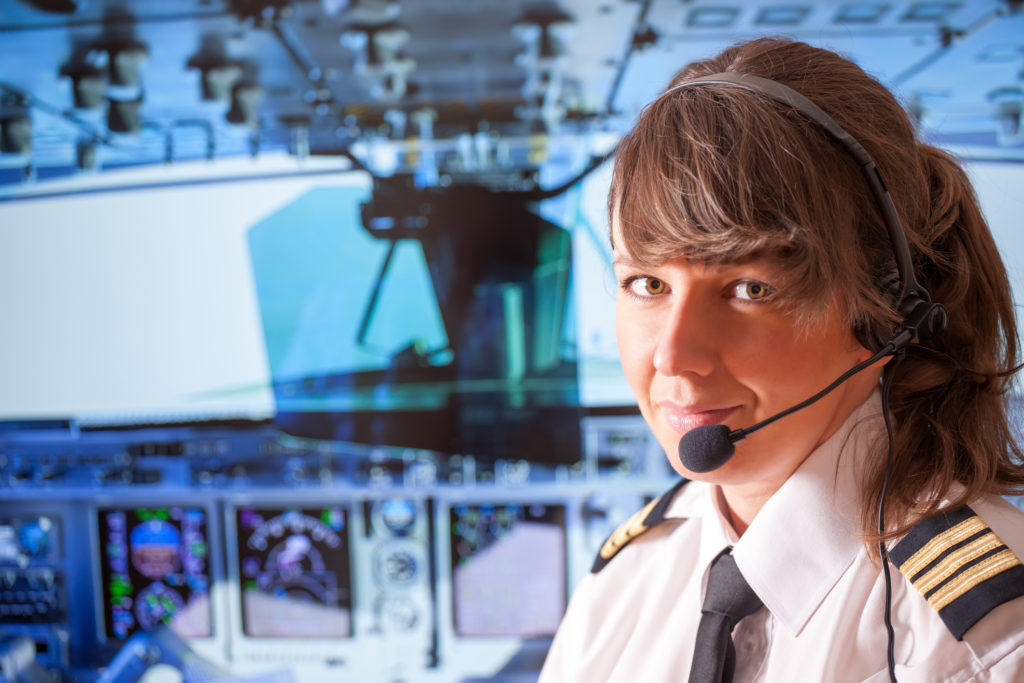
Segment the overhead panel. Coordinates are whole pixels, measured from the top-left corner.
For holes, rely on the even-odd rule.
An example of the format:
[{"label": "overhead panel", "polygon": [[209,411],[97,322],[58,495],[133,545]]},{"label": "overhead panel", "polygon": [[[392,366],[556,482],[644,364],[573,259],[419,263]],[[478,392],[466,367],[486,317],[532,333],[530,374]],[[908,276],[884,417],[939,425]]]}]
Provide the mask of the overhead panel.
[{"label": "overhead panel", "polygon": [[637,34],[644,38],[628,56],[625,71],[611,107],[631,120],[686,64],[716,55],[724,46],[763,35],[784,36],[832,49],[849,57],[892,89],[921,124],[924,134],[955,144],[969,139],[971,144],[1000,145],[1004,153],[1011,153],[1021,142],[1015,135],[1024,67],[1024,18],[1007,3],[994,0],[975,2],[823,2],[785,3],[772,0],[724,3],[652,0]]},{"label": "overhead panel", "polygon": [[[985,134],[992,148],[1013,149],[1014,89],[1021,87],[1021,17],[1017,3],[995,0],[960,2],[741,1],[617,0],[478,0],[474,2],[372,0],[356,3],[322,0],[106,0],[62,3],[67,13],[44,12],[25,0],[10,0],[0,10],[0,117],[13,122],[0,155],[0,184],[68,171],[284,151],[297,155],[334,154],[363,145],[393,144],[416,154],[435,146],[442,164],[459,156],[460,136],[482,134],[493,153],[502,139],[507,169],[529,169],[545,158],[547,141],[602,130],[618,135],[683,64],[715,54],[728,44],[762,35],[788,36],[844,52],[896,91],[929,131],[939,136]],[[16,134],[29,139],[23,146],[11,137]]]}]

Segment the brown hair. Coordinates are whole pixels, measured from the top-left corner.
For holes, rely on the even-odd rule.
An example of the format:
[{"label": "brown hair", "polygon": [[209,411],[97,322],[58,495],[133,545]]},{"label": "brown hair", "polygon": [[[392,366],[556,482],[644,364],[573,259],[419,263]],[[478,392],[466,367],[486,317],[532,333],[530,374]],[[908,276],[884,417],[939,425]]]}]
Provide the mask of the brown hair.
[{"label": "brown hair", "polygon": [[[987,493],[1010,494],[1024,491],[1024,463],[1008,422],[1005,403],[1018,358],[1017,331],[1007,274],[965,173],[949,154],[916,140],[914,126],[891,92],[853,63],[829,51],[790,40],[762,38],[732,46],[713,59],[686,65],[668,87],[722,71],[757,75],[788,85],[824,110],[872,155],[896,205],[912,250],[916,276],[951,316],[939,349],[912,345],[894,376],[890,398],[895,434],[892,476],[886,498],[887,538],[904,534],[919,518],[934,513],[945,498],[956,506]],[[900,319],[876,282],[894,268],[893,250],[879,210],[853,158],[818,125],[792,108],[735,86],[706,84],[664,94],[649,105],[618,149],[608,207],[620,224],[622,248],[641,263],[655,264],[676,258],[729,263],[761,255],[778,261],[788,275],[785,303],[808,323],[836,299],[851,325],[891,329]],[[866,540],[873,540],[885,466],[885,455],[872,459],[862,500],[862,529]]]}]

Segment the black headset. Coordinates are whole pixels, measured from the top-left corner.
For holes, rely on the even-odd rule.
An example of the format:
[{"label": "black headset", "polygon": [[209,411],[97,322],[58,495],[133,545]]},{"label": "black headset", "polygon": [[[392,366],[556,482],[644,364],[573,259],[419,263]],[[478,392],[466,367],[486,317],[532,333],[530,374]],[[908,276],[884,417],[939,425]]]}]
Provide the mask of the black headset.
[{"label": "black headset", "polygon": [[[846,373],[817,395],[752,427],[731,432],[723,425],[707,426],[688,433],[680,444],[680,456],[686,464],[686,450],[701,467],[706,463],[709,469],[689,466],[694,471],[708,471],[722,465],[731,456],[733,444],[750,433],[819,399],[855,373],[884,357],[894,355],[897,360],[887,368],[882,391],[883,413],[889,438],[889,455],[878,511],[878,533],[884,534],[884,506],[893,458],[893,437],[888,405],[889,386],[895,369],[910,343],[933,344],[938,341],[947,326],[948,314],[943,304],[932,302],[929,292],[917,281],[907,238],[893,202],[872,158],[856,140],[813,102],[789,87],[769,79],[742,73],[730,72],[715,74],[686,82],[667,89],[661,97],[695,86],[722,85],[742,88],[793,108],[818,124],[849,153],[857,163],[879,208],[889,236],[897,273],[884,272],[877,284],[902,320],[895,330],[881,330],[876,326],[857,324],[854,329],[858,341],[875,355]],[[890,679],[895,683],[894,634],[891,622],[891,586],[887,553],[884,543],[878,542],[878,548],[885,580],[885,603],[884,622],[888,635],[888,664]]]},{"label": "black headset", "polygon": [[854,138],[814,103],[788,86],[766,78],[735,72],[714,74],[677,85],[662,93],[661,98],[690,87],[704,85],[724,85],[742,88],[789,106],[817,123],[850,154],[857,163],[878,206],[887,230],[893,252],[898,278],[891,273],[884,273],[877,283],[902,318],[902,322],[896,332],[887,334],[858,325],[854,330],[860,343],[873,352],[878,352],[890,343],[895,343],[898,351],[916,338],[923,343],[930,343],[937,340],[946,327],[948,317],[945,307],[932,301],[929,292],[916,280],[908,240],[893,202],[872,158]]}]

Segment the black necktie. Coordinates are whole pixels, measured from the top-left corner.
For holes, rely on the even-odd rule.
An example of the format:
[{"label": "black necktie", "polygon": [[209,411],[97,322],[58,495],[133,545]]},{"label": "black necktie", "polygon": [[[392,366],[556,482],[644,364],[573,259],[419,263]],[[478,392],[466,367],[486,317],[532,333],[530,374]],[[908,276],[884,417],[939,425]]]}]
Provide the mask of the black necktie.
[{"label": "black necktie", "polygon": [[732,681],[735,668],[735,650],[731,636],[732,630],[740,620],[758,610],[763,604],[744,579],[731,554],[731,549],[726,549],[712,563],[709,575],[688,683],[728,683]]}]

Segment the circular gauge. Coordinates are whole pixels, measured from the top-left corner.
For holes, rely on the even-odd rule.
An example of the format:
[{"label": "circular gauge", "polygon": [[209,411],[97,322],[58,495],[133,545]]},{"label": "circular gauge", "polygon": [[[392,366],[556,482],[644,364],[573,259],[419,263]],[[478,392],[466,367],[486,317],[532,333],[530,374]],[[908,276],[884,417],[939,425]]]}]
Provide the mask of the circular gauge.
[{"label": "circular gauge", "polygon": [[405,536],[410,533],[417,520],[417,510],[415,505],[411,500],[400,498],[380,500],[376,505],[374,513],[384,529],[398,536]]},{"label": "circular gauge", "polygon": [[245,599],[257,601],[256,594],[273,597],[285,604],[297,605],[307,603],[347,608],[350,598],[350,574],[348,553],[342,532],[346,524],[344,510],[340,508],[327,508],[319,510],[239,508],[239,544],[244,543],[239,561],[241,574],[244,578],[244,590],[253,592]]},{"label": "circular gauge", "polygon": [[140,592],[135,602],[135,614],[140,627],[145,630],[149,630],[169,619],[185,606],[185,602],[178,592],[157,581],[148,586]]},{"label": "circular gauge", "polygon": [[418,578],[421,563],[420,556],[415,546],[410,546],[405,543],[389,543],[378,548],[376,555],[376,570],[378,582],[386,585],[403,587],[411,584]]},{"label": "circular gauge", "polygon": [[151,579],[161,579],[178,570],[180,558],[181,536],[177,529],[170,523],[156,518],[141,523],[132,530],[130,537],[132,563],[141,574]]}]

